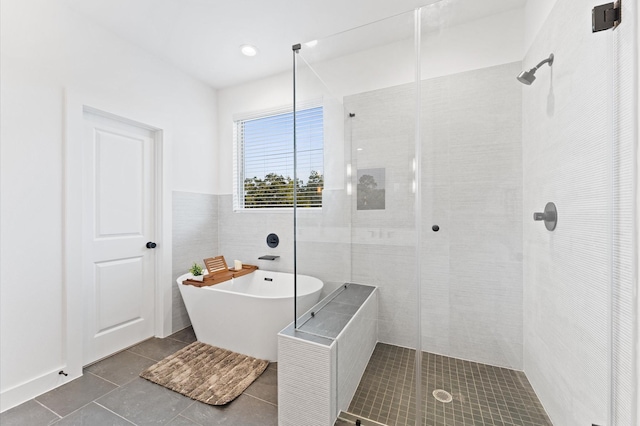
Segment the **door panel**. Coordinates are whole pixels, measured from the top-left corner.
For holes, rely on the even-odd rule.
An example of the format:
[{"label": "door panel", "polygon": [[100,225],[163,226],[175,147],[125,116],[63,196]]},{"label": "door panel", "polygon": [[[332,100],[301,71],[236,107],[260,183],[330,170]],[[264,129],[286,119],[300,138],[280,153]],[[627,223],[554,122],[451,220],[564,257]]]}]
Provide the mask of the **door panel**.
[{"label": "door panel", "polygon": [[153,133],[149,130],[120,121],[85,112],[84,164],[85,190],[83,195],[84,241],[84,365],[88,364],[153,336],[154,325],[155,269],[154,251],[146,248],[146,242],[154,240],[154,206]]},{"label": "door panel", "polygon": [[95,170],[96,188],[96,237],[108,237],[128,235],[143,235],[144,193],[144,177],[140,172],[144,164],[144,158],[145,138],[112,133],[101,129],[95,129],[96,166]]},{"label": "door panel", "polygon": [[96,273],[96,288],[95,309],[97,314],[96,329],[96,335],[103,334],[117,327],[121,327],[142,320],[144,316],[142,298],[144,294],[144,267],[142,257],[105,262],[95,263]]}]

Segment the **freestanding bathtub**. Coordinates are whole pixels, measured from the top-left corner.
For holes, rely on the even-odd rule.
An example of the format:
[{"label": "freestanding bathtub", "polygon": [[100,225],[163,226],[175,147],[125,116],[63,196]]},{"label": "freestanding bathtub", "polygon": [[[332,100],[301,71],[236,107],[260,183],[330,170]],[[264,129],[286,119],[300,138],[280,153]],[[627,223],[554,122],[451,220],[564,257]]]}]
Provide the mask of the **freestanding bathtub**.
[{"label": "freestanding bathtub", "polygon": [[[277,333],[293,321],[293,300],[294,274],[257,270],[249,274],[213,286],[199,287],[181,284],[192,274],[185,274],[176,279],[198,341],[254,357],[271,361],[277,361]],[[297,306],[298,316],[304,313],[317,303],[324,284],[321,280],[310,276],[298,275],[297,284]]]}]

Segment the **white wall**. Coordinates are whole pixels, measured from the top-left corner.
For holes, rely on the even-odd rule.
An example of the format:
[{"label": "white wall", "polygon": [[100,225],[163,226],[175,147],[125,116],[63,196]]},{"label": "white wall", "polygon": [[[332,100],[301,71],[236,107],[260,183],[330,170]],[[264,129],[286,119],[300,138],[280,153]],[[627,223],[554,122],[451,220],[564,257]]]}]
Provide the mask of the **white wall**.
[{"label": "white wall", "polygon": [[[174,190],[208,193],[217,192],[216,167],[206,167],[216,159],[216,96],[213,90],[165,63],[105,31],[65,8],[64,3],[41,0],[1,0],[1,116],[1,263],[0,334],[2,410],[63,383],[65,379],[57,375],[57,369],[75,367],[66,365],[65,341],[65,281],[63,276],[64,202],[63,196],[65,91],[72,92],[76,98],[97,100],[101,105],[108,105],[129,118],[167,130],[165,137],[173,149],[167,153],[171,158]],[[37,277],[25,280],[24,273],[36,271]],[[191,167],[194,158],[202,163],[202,167]]]},{"label": "white wall", "polygon": [[[523,33],[524,17],[522,8],[448,28],[444,27],[439,31],[424,32],[422,39],[422,80],[522,60],[523,52]],[[344,96],[407,83],[415,80],[413,41],[409,39],[376,48],[361,51],[327,61],[315,62],[313,58],[323,56],[326,52],[316,53],[303,46],[301,55],[310,61],[315,72],[319,75],[326,86],[325,95],[329,93],[341,103]],[[292,73],[288,72],[250,83],[218,90],[218,115],[220,154],[219,174],[220,194],[231,194],[233,189],[232,174],[233,150],[233,114],[256,111],[292,104],[293,100]],[[313,93],[305,92],[303,83],[302,95],[311,98],[321,91],[314,88]],[[302,65],[303,74],[308,74],[308,68]],[[321,41],[315,49],[323,49]],[[425,29],[428,16],[424,15]],[[385,29],[383,22],[380,26],[381,31]],[[381,58],[385,58],[385,62],[381,64]]]},{"label": "white wall", "polygon": [[230,88],[218,90],[218,113],[217,117],[218,129],[219,151],[218,170],[219,194],[231,194],[233,190],[233,118],[234,114],[263,110],[271,108],[285,106],[293,104],[293,86],[291,73],[285,73],[254,82]]},{"label": "white wall", "polygon": [[[527,0],[524,10],[525,17],[526,17],[524,25],[524,48],[525,52],[528,50],[536,37],[557,1],[558,0]],[[587,10],[586,6],[583,10]]]}]

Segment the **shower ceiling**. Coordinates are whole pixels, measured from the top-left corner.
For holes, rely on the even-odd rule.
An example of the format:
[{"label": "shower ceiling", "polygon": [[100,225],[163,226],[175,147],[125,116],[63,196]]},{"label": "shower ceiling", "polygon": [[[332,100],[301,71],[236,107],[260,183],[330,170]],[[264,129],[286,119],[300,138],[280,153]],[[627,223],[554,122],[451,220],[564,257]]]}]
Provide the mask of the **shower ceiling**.
[{"label": "shower ceiling", "polygon": [[[437,2],[437,0],[306,0],[302,1],[284,0],[58,0],[63,4],[67,4],[78,13],[126,40],[160,57],[215,88],[227,87],[285,71],[290,69],[290,46],[296,43],[317,39],[410,10],[423,5]],[[464,4],[464,14],[453,18],[460,22],[522,7],[527,0],[446,0],[452,2]],[[239,47],[244,44],[255,44],[261,54],[249,59],[241,54]]]}]

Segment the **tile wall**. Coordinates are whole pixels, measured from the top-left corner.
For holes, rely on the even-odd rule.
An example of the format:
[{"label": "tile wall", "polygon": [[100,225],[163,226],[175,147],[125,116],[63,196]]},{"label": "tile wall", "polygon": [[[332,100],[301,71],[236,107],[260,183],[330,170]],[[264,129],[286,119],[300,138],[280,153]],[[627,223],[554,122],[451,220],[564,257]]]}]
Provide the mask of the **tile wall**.
[{"label": "tile wall", "polygon": [[[523,111],[524,257],[524,370],[555,425],[606,424],[611,397],[609,386],[609,322],[612,261],[611,219],[612,205],[612,102],[613,84],[610,68],[602,59],[611,56],[612,32],[592,34],[589,19],[591,9],[578,0],[558,0],[524,59],[525,69],[553,52],[556,58],[552,67],[545,66],[537,72],[535,83],[523,89]],[[554,202],[558,210],[558,226],[552,233],[530,217],[534,211],[541,211],[547,202]]]},{"label": "tile wall", "polygon": [[[524,229],[524,297],[525,372],[555,424],[608,424],[608,410],[613,411],[613,424],[633,424],[632,378],[633,222],[633,143],[633,26],[624,22],[614,31],[590,32],[590,6],[576,0],[558,0],[524,59],[526,66],[553,52],[556,58],[551,69],[540,70],[538,80],[523,93],[524,194],[525,217],[548,201],[555,201],[559,213],[558,228],[551,234],[527,219]],[[635,15],[636,2],[623,3],[623,16]],[[613,324],[608,323],[611,306],[614,314]]]},{"label": "tile wall", "polygon": [[203,259],[218,255],[218,195],[213,195],[173,191],[173,254],[172,267],[173,271],[172,284],[172,328],[174,332],[183,329],[191,324],[176,282],[177,277],[187,272],[194,261],[203,266]]},{"label": "tile wall", "polygon": [[[522,261],[521,88],[515,78],[522,65],[517,62],[422,81],[421,133],[422,137],[422,244],[420,252],[421,276],[423,350],[499,366],[522,369]],[[345,109],[354,113],[352,138],[354,169],[386,168],[386,210],[362,211],[352,204],[353,280],[380,286],[380,341],[415,348],[416,291],[414,273],[415,256],[414,195],[412,191],[415,123],[415,86],[404,85],[351,96],[345,99]],[[439,226],[439,232],[431,231],[434,224]]]},{"label": "tile wall", "polygon": [[[522,193],[521,86],[515,78],[521,67],[520,61],[423,81],[422,90],[422,214],[424,219],[422,233],[422,283],[423,349],[453,357],[522,370]],[[433,225],[439,225],[439,232],[432,231]]]}]

